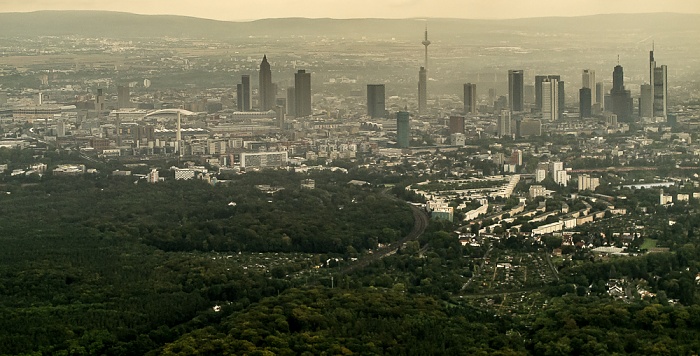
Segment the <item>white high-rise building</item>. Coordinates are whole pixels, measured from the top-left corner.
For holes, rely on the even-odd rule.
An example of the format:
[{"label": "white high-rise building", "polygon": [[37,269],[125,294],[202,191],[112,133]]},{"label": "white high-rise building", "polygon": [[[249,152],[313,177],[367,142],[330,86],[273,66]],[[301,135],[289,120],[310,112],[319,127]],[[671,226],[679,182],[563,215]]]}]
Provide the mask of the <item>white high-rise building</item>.
[{"label": "white high-rise building", "polygon": [[555,173],[554,178],[555,183],[556,183],[563,186],[567,186],[569,178],[568,173],[564,170],[559,170],[561,171],[556,171],[556,175]]},{"label": "white high-rise building", "polygon": [[558,80],[546,78],[541,85],[542,94],[541,92],[542,104],[542,117],[544,120],[555,121],[559,119],[559,99]]},{"label": "white high-rise building", "polygon": [[578,190],[581,191],[586,190],[590,190],[592,191],[596,189],[600,184],[599,178],[591,177],[591,176],[587,174],[583,174],[578,176]]},{"label": "white high-rise building", "polygon": [[498,135],[501,137],[508,137],[512,135],[512,131],[511,124],[512,121],[511,116],[511,112],[508,110],[501,110],[501,114],[498,120]]},{"label": "white high-rise building", "polygon": [[547,176],[547,171],[544,169],[537,169],[535,173],[536,178],[536,182],[541,182],[545,180]]},{"label": "white high-rise building", "polygon": [[149,174],[147,176],[147,181],[150,183],[155,183],[159,182],[159,173],[157,169],[155,168],[153,168]]}]

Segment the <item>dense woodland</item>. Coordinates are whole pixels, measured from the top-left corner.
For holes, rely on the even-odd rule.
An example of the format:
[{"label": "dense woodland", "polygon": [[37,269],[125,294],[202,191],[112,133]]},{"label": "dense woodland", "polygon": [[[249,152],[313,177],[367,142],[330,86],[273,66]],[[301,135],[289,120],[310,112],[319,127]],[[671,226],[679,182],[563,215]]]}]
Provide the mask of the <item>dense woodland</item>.
[{"label": "dense woodland", "polygon": [[[676,207],[653,212],[663,224],[649,227],[660,246],[671,247],[671,252],[600,260],[581,248],[570,252],[572,258],[558,265],[558,280],[531,281],[520,290],[503,291],[490,306],[472,302],[479,293],[463,288],[487,251],[525,251],[545,255],[562,242],[551,238],[539,242],[512,238],[477,246],[462,246],[453,233],[455,225],[434,221],[418,240],[408,242],[398,252],[346,273],[342,267],[381,245],[398,240],[413,228],[412,210],[401,199],[416,199],[397,189],[348,185],[350,179],[365,179],[379,184],[367,172],[298,174],[277,171],[232,176],[229,182],[212,186],[199,181],[146,183],[134,177],[111,177],[99,174],[80,177],[3,177],[0,194],[0,355],[135,355],[246,354],[255,355],[380,354],[587,355],[626,354],[687,355],[700,353],[700,306],[695,278],[700,268],[700,217],[695,206]],[[656,297],[618,300],[608,296],[606,284],[612,277],[644,282]],[[545,302],[543,307],[524,307],[526,312],[508,312],[500,303],[510,294],[537,292]],[[316,189],[300,189],[300,181],[308,177],[316,180]],[[628,204],[644,206],[645,194],[631,195]],[[284,189],[271,194],[255,187],[261,184]]]},{"label": "dense woodland", "polygon": [[[0,354],[16,354],[33,351],[56,355],[64,351],[71,354],[142,354],[174,338],[209,315],[213,304],[225,304],[225,310],[239,310],[266,297],[283,292],[291,283],[286,275],[321,264],[330,256],[342,257],[397,240],[413,227],[412,213],[406,204],[377,190],[347,185],[347,176],[316,175],[318,189],[301,189],[299,183],[305,176],[282,172],[270,172],[265,174],[248,174],[226,184],[211,186],[200,181],[149,183],[132,178],[98,176],[7,179],[1,187],[0,206],[0,298]],[[258,256],[263,253],[272,256],[290,256],[289,263],[256,270],[233,262],[220,263],[211,256]],[[258,183],[284,189],[272,195],[257,189]]]}]

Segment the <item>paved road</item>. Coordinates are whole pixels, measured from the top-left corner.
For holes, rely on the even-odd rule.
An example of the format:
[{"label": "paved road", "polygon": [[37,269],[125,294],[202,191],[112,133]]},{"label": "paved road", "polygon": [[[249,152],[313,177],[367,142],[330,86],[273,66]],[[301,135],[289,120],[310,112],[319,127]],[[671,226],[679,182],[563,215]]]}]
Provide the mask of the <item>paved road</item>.
[{"label": "paved road", "polygon": [[396,253],[401,246],[408,242],[416,239],[423,234],[428,225],[429,218],[423,210],[415,206],[411,205],[414,219],[414,225],[411,231],[405,236],[399,240],[371,254],[365,255],[343,268],[338,272],[341,274],[347,274],[357,269],[365,267],[372,262],[380,259],[386,256]]}]

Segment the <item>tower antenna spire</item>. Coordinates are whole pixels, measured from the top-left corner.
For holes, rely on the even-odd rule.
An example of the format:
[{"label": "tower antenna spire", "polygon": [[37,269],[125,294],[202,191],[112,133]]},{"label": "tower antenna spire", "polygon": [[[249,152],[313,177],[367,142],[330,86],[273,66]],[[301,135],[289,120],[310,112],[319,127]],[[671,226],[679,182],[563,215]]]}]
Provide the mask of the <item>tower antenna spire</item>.
[{"label": "tower antenna spire", "polygon": [[428,30],[427,25],[426,23],[425,30],[424,40],[422,43],[425,47],[425,64],[424,66],[427,72],[428,66],[428,47],[431,43],[428,39]]}]

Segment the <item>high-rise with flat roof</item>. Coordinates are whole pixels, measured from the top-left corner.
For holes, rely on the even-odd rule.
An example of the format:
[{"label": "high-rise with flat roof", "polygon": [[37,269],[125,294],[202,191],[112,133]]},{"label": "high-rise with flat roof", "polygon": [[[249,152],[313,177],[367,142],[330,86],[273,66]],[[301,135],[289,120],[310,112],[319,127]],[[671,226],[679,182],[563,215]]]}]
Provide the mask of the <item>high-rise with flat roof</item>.
[{"label": "high-rise with flat roof", "polygon": [[367,105],[368,115],[372,118],[383,118],[386,116],[385,101],[385,84],[367,84]]},{"label": "high-rise with flat roof", "polygon": [[399,148],[408,148],[410,141],[410,117],[408,112],[404,111],[400,111],[396,114],[397,124],[397,144]]},{"label": "high-rise with flat roof", "polygon": [[243,94],[243,85],[239,82],[236,86],[237,109],[237,111],[241,112],[244,111]]},{"label": "high-rise with flat roof", "polygon": [[449,119],[449,133],[452,134],[460,133],[464,133],[465,121],[465,120],[464,116],[450,116]]},{"label": "high-rise with flat roof", "polygon": [[[548,79],[550,80],[554,79],[561,83],[561,75],[536,75],[535,78],[535,108],[537,112],[542,112],[543,108],[542,97],[542,82]],[[563,83],[561,90],[563,93]]]},{"label": "high-rise with flat roof", "polygon": [[587,118],[591,117],[592,111],[592,98],[591,89],[587,87],[584,87],[579,90],[579,118]]},{"label": "high-rise with flat roof", "polygon": [[308,73],[304,70],[298,70],[295,74],[295,117],[301,117],[310,116],[312,115],[311,100],[311,73]]},{"label": "high-rise with flat roof", "polygon": [[251,94],[250,79],[250,75],[241,75],[241,83],[242,95],[241,93],[242,103],[241,110],[246,112],[251,111]]},{"label": "high-rise with flat roof", "polygon": [[498,135],[501,137],[512,137],[512,119],[510,110],[502,110],[500,115],[498,119]]},{"label": "high-rise with flat roof", "polygon": [[125,108],[129,108],[131,107],[130,96],[130,90],[128,86],[119,86],[117,87],[118,99],[118,108],[120,109]]},{"label": "high-rise with flat roof", "polygon": [[594,70],[584,69],[582,73],[582,88],[586,88],[590,89],[591,93],[591,105],[595,104],[597,101],[596,89],[595,72]]},{"label": "high-rise with flat roof", "polygon": [[509,99],[509,106],[510,110],[514,112],[518,112],[523,111],[524,107],[524,72],[521,70],[508,70]]},{"label": "high-rise with flat roof", "polygon": [[296,110],[295,103],[296,105],[295,92],[295,88],[293,87],[288,87],[286,91],[286,99],[287,109],[286,114],[292,116],[296,115]]},{"label": "high-rise with flat roof", "polygon": [[475,114],[477,109],[476,104],[476,84],[471,83],[467,83],[463,87],[464,114]]},{"label": "high-rise with flat roof", "polygon": [[542,120],[555,121],[559,119],[560,112],[559,107],[559,80],[547,78],[541,84],[542,112]]}]

